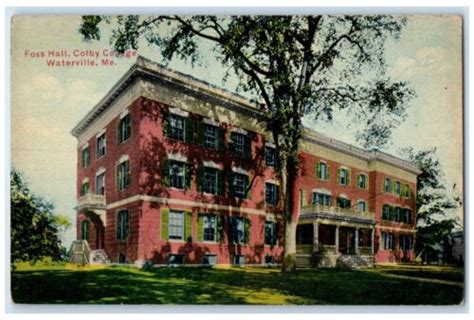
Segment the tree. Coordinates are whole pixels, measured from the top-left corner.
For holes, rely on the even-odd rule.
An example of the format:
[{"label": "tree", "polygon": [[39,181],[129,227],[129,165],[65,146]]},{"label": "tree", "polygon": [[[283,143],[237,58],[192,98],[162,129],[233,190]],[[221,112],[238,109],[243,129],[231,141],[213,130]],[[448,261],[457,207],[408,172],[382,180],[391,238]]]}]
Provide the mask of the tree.
[{"label": "tree", "polygon": [[12,262],[25,261],[33,261],[38,260],[44,257],[50,257],[54,260],[60,260],[64,250],[61,243],[60,232],[65,231],[70,225],[69,219],[65,216],[53,214],[54,207],[53,204],[38,196],[32,193],[21,173],[13,168],[10,175],[11,183],[10,187],[11,197],[11,258]]},{"label": "tree", "polygon": [[436,155],[436,148],[426,150],[416,151],[412,148],[407,148],[402,150],[402,154],[410,161],[416,165],[421,170],[421,174],[417,176],[416,219],[416,223],[417,235],[415,245],[415,251],[417,256],[421,256],[423,262],[428,261],[439,254],[448,244],[449,238],[454,228],[458,223],[456,219],[448,216],[450,212],[462,205],[462,200],[456,191],[456,187],[454,184],[452,194],[449,194],[444,181],[444,174],[441,168],[441,165]]},{"label": "tree", "polygon": [[294,271],[296,264],[296,227],[298,219],[297,194],[295,190],[295,178],[298,173],[298,151],[304,132],[302,117],[310,114],[315,121],[331,120],[335,109],[343,110],[362,123],[364,129],[358,131],[357,136],[365,146],[381,146],[387,143],[392,129],[405,118],[407,104],[414,94],[406,83],[393,81],[386,76],[386,65],[384,55],[385,40],[390,37],[398,38],[406,22],[406,18],[381,15],[375,16],[167,16],[143,17],[132,15],[114,17],[84,16],[79,30],[85,41],[99,40],[101,35],[99,25],[103,22],[114,25],[111,41],[118,53],[138,48],[140,39],[144,38],[149,44],[157,46],[167,62],[175,56],[181,59],[190,59],[191,65],[202,60],[199,46],[206,42],[211,43],[217,60],[228,69],[223,78],[228,78],[232,69],[239,82],[237,90],[242,90],[252,97],[267,119],[267,128],[272,133],[279,161],[277,170],[284,207],[285,233],[283,271]]}]

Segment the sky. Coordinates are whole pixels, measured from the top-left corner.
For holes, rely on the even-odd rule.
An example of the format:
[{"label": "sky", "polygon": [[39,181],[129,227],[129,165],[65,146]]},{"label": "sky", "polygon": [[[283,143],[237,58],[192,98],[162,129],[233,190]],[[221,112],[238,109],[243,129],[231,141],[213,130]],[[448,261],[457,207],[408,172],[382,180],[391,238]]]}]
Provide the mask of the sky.
[{"label": "sky", "polygon": [[[85,53],[96,50],[102,53],[104,49],[109,49],[110,29],[103,29],[101,41],[89,43],[83,42],[78,32],[80,16],[31,16],[15,18],[12,25],[11,62],[11,165],[25,174],[33,191],[54,203],[56,213],[67,215],[75,226],[76,184],[76,139],[70,134],[71,130],[86,113],[99,101],[134,62],[134,58],[115,59],[116,65],[106,67],[102,66],[48,67],[46,58],[40,56],[42,52],[66,50],[70,55],[76,50]],[[410,16],[400,40],[387,42],[386,57],[391,78],[409,82],[418,95],[411,103],[406,121],[393,131],[392,140],[386,151],[397,156],[398,149],[410,146],[419,149],[436,147],[448,186],[457,185],[462,192],[462,162],[463,158],[462,135],[462,29],[460,18],[453,16]],[[222,82],[223,70],[210,53],[204,56],[203,65],[192,67],[181,60],[172,60],[169,67],[231,90],[235,90],[235,81]],[[349,119],[338,113],[332,123],[315,123],[306,118],[305,124],[315,130],[342,141],[357,145]],[[157,50],[142,42],[137,53],[158,62],[163,62]],[[75,237],[76,229],[72,226],[63,237],[68,245]]]}]

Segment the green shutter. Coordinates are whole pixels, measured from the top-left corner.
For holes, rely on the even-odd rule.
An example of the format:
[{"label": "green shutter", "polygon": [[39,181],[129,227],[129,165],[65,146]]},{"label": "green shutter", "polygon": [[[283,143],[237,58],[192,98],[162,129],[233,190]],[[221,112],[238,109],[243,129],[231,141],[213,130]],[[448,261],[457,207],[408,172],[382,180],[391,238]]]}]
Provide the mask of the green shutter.
[{"label": "green shutter", "polygon": [[244,221],[244,242],[245,244],[249,244],[250,242],[250,220],[247,218],[245,218]]},{"label": "green shutter", "polygon": [[188,118],[185,118],[185,142],[194,142],[194,121]]},{"label": "green shutter", "polygon": [[224,195],[225,191],[224,170],[218,170],[217,173],[217,194],[220,195]]},{"label": "green shutter", "polygon": [[216,218],[217,234],[216,233],[217,240],[218,242],[222,242],[224,239],[224,227],[223,218],[219,215],[218,214]]},{"label": "green shutter", "polygon": [[161,226],[161,239],[164,240],[168,240],[168,230],[169,212],[169,208],[162,208],[161,211],[161,222],[160,220]]},{"label": "green shutter", "polygon": [[321,175],[321,165],[318,161],[316,164],[316,178],[320,179],[322,178]]},{"label": "green shutter", "polygon": [[394,193],[395,187],[395,181],[391,181],[390,184],[390,193]]},{"label": "green shutter", "polygon": [[124,239],[128,239],[130,235],[130,223],[129,219],[130,219],[129,215],[129,211],[127,210],[126,209],[125,214],[125,232]]},{"label": "green shutter", "polygon": [[199,242],[202,242],[203,240],[203,235],[204,229],[203,231],[204,224],[203,226],[204,215],[202,214],[198,214],[198,218],[197,233],[197,238]]},{"label": "green shutter", "polygon": [[131,178],[130,160],[127,160],[125,163],[125,173],[124,182],[124,186],[130,186]]},{"label": "green shutter", "polygon": [[162,169],[161,184],[166,187],[169,186],[170,180],[169,174],[170,166],[170,162],[167,158],[163,158],[165,159],[162,159]]},{"label": "green shutter", "polygon": [[131,132],[132,134],[131,129],[132,129],[131,126],[132,125],[131,122],[131,116],[130,112],[127,116],[126,126],[127,138],[127,140],[130,136],[131,138]]},{"label": "green shutter", "polygon": [[191,188],[192,178],[192,165],[190,164],[185,164],[185,189],[188,190]]},{"label": "green shutter", "polygon": [[330,167],[327,163],[326,168],[326,175],[325,179],[328,180],[330,179]]},{"label": "green shutter", "polygon": [[218,130],[218,149],[219,151],[223,151],[225,148],[225,133],[224,129],[219,127]]},{"label": "green shutter", "polygon": [[163,116],[163,120],[162,124],[163,128],[163,132],[164,136],[169,137],[170,131],[170,118],[168,113],[164,113]]},{"label": "green shutter", "polygon": [[367,173],[366,178],[366,182],[365,189],[369,189],[369,176]]},{"label": "green shutter", "polygon": [[197,176],[196,174],[197,180],[197,190],[202,193],[204,190],[203,185],[204,187],[204,179],[205,167],[203,166],[199,166],[197,170]]},{"label": "green shutter", "polygon": [[245,197],[247,199],[251,199],[252,195],[251,192],[250,183],[250,179],[248,175],[245,175],[245,188],[246,192]]},{"label": "green shutter", "polygon": [[205,144],[205,136],[206,124],[201,122],[197,122],[196,121],[195,126],[197,133],[197,144],[201,146],[204,146]]},{"label": "green shutter", "polygon": [[337,171],[337,184],[340,184],[340,177],[341,171],[340,167]]},{"label": "green shutter", "polygon": [[351,169],[348,169],[347,172],[347,185],[349,185],[350,187],[351,183]]},{"label": "green shutter", "polygon": [[192,242],[192,212],[188,211],[186,211],[185,214],[185,240],[189,242]]}]

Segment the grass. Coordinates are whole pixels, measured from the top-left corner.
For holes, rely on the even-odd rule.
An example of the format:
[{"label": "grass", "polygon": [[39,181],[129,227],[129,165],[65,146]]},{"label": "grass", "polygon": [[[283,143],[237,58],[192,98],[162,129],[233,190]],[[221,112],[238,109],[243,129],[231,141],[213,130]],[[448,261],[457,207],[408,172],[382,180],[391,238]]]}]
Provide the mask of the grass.
[{"label": "grass", "polygon": [[305,304],[368,305],[443,305],[460,304],[463,300],[463,270],[459,268],[406,266],[381,266],[376,268],[359,270],[325,269],[310,269],[300,270],[295,274],[281,274],[278,269],[258,268],[217,268],[213,269],[188,267],[184,268],[155,268],[149,271],[145,271],[130,267],[114,266],[76,266],[72,264],[48,266],[33,266],[29,264],[18,264],[12,274],[12,298],[15,303],[115,304]]}]

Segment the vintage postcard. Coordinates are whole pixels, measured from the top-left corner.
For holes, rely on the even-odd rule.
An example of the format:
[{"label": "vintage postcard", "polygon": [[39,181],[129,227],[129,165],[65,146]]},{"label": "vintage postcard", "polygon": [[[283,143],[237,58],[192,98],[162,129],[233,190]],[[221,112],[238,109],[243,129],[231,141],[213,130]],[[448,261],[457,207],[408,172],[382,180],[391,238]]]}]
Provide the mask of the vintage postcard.
[{"label": "vintage postcard", "polygon": [[463,131],[463,17],[454,15],[320,15],[309,10],[307,15],[89,15],[15,15],[11,22],[11,208],[10,212],[11,300],[14,304],[46,304],[377,305],[460,305],[464,304]]}]

